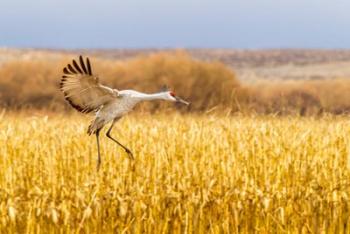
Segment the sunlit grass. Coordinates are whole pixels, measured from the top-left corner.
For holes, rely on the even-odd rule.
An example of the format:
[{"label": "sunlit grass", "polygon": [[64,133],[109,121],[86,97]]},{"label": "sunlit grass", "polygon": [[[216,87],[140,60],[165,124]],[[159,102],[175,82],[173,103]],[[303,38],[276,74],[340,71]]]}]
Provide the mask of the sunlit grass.
[{"label": "sunlit grass", "polygon": [[349,212],[350,178],[349,145],[350,121],[344,117],[301,118],[297,117],[247,117],[201,116],[170,114],[129,116],[119,121],[112,134],[134,152],[135,160],[131,162],[125,153],[106,137],[101,137],[102,163],[100,173],[95,172],[97,155],[95,137],[85,135],[89,119],[75,115],[71,116],[30,117],[26,115],[7,114],[0,119],[0,233],[48,233],[52,232],[75,233],[79,232],[92,233],[162,233],[170,231],[177,233],[224,233],[309,232],[318,233],[325,231],[332,233],[349,232],[350,219]]}]

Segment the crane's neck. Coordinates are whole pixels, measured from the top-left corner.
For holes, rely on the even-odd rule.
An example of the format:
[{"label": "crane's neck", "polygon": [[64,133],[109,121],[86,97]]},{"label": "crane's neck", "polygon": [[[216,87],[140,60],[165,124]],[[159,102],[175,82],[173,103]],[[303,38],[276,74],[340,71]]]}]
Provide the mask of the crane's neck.
[{"label": "crane's neck", "polygon": [[161,92],[157,93],[149,94],[144,93],[133,90],[123,90],[118,92],[122,95],[125,95],[136,99],[140,101],[146,100],[144,101],[151,100],[167,100],[168,96],[166,92]]},{"label": "crane's neck", "polygon": [[141,100],[146,100],[144,101],[153,100],[162,100],[166,99],[166,93],[162,92],[158,93],[149,94],[138,92],[138,94],[136,96]]}]

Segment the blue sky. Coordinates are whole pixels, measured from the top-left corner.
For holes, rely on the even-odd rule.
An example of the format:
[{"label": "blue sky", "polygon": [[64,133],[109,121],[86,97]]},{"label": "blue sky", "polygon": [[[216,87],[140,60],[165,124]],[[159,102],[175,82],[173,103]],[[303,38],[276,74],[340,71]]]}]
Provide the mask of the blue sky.
[{"label": "blue sky", "polygon": [[344,0],[215,0],[178,0],[174,1],[158,0],[61,0],[0,0],[0,46],[17,47],[74,48],[163,48],[171,47],[180,48],[329,48],[350,48],[350,0]]}]

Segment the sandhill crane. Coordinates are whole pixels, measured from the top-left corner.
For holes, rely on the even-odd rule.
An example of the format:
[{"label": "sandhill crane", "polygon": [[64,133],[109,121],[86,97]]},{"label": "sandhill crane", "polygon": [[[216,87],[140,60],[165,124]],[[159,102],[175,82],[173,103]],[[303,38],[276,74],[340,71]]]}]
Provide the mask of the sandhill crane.
[{"label": "sandhill crane", "polygon": [[177,96],[176,96],[174,92],[167,90],[163,90],[157,93],[149,94],[144,93],[133,90],[117,90],[100,84],[98,77],[92,73],[90,62],[88,57],[85,62],[84,59],[81,55],[78,62],[74,60],[63,69],[64,74],[61,79],[60,88],[63,93],[65,98],[73,108],[83,113],[88,113],[95,112],[95,118],[90,125],[87,132],[89,135],[94,134],[96,135],[97,148],[98,153],[97,164],[97,170],[99,170],[101,162],[99,135],[100,132],[103,127],[110,122],[112,122],[106,133],[106,136],[122,147],[131,159],[133,159],[133,155],[131,151],[117,140],[111,136],[111,131],[115,123],[123,116],[133,109],[134,106],[138,103],[145,100],[164,100],[182,103],[189,106],[189,103]]}]

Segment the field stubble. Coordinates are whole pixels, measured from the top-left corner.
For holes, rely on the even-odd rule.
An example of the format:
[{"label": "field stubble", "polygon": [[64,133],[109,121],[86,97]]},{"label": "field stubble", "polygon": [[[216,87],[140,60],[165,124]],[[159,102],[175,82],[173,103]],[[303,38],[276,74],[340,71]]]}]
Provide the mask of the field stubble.
[{"label": "field stubble", "polygon": [[29,116],[25,114],[8,113],[0,118],[0,232],[41,233],[113,233],[117,232],[136,233],[189,233],[288,232],[319,233],[326,230],[332,233],[349,232],[350,219],[349,214],[349,141],[350,121],[344,117],[327,116],[318,118],[282,117],[267,116],[263,117],[252,116],[188,115],[182,116],[177,114],[133,115],[121,120],[113,132],[114,136],[133,150],[136,159],[131,162],[125,153],[106,137],[101,140],[102,165],[100,172],[96,172],[96,152],[95,138],[85,135],[89,119],[77,115],[59,116]]}]

